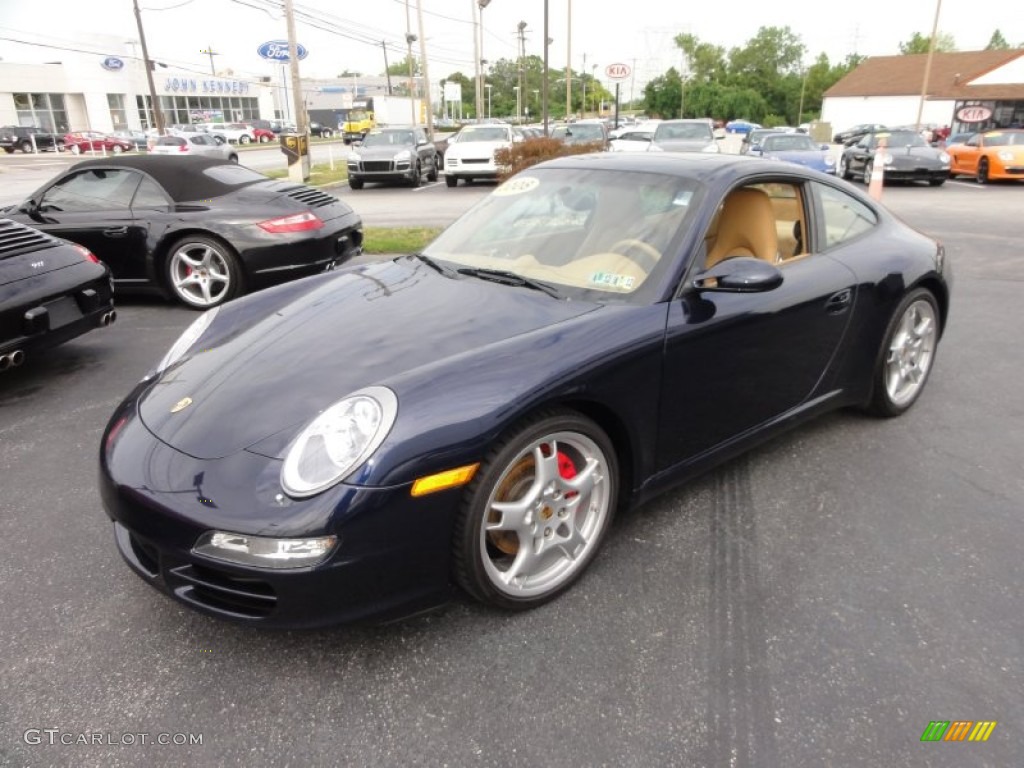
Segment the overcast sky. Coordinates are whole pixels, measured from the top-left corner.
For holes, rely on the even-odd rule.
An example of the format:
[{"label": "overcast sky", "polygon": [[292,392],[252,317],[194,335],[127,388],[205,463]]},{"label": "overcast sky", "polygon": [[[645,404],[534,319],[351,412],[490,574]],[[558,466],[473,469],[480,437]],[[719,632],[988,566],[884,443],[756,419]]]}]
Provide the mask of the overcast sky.
[{"label": "overcast sky", "polygon": [[[789,26],[806,44],[808,62],[824,51],[834,63],[854,52],[866,55],[892,55],[915,32],[930,34],[936,6],[934,0],[861,0],[857,3],[811,2],[766,3],[761,0],[673,3],[661,0],[572,0],[571,49],[574,71],[596,65],[599,79],[606,65],[620,61],[634,67],[637,88],[681,60],[671,40],[682,31],[727,48],[741,46],[763,26]],[[278,0],[139,0],[151,56],[199,73],[209,73],[209,57],[200,52],[212,45],[218,70],[231,68],[238,74],[266,74],[274,68],[255,53],[260,43],[287,36]],[[0,0],[0,56],[4,61],[59,61],[62,46],[111,55],[131,53],[125,42],[138,40],[131,0]],[[346,69],[375,75],[384,72],[382,41],[387,41],[389,62],[393,63],[405,55],[406,0],[295,0],[299,40],[310,52],[301,65],[303,77],[331,77]],[[1024,0],[942,0],[939,31],[953,36],[959,50],[983,49],[997,27],[1012,46],[1024,43]],[[473,72],[472,0],[421,0],[431,79],[456,71]],[[493,61],[517,56],[517,24],[526,21],[526,54],[543,55],[544,0],[492,0],[482,14],[483,58]],[[562,69],[566,66],[569,0],[549,0],[550,67]],[[417,0],[408,0],[414,35],[418,33]],[[13,42],[10,38],[37,43],[34,47]]]}]

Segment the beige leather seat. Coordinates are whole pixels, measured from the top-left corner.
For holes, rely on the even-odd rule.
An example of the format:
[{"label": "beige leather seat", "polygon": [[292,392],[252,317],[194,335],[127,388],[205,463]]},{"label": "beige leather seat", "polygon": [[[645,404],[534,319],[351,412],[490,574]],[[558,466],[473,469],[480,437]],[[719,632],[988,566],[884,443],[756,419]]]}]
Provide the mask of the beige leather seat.
[{"label": "beige leather seat", "polygon": [[732,191],[724,202],[718,223],[717,234],[706,258],[705,269],[710,268],[722,260],[734,256],[752,256],[774,264],[778,256],[778,239],[774,212],[770,198],[764,191],[752,188],[742,188]]}]

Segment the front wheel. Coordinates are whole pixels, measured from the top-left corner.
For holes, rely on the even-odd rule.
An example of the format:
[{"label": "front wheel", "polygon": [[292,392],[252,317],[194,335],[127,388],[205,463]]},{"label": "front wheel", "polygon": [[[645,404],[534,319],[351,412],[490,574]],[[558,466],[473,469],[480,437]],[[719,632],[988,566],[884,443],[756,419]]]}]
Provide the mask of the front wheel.
[{"label": "front wheel", "polygon": [[438,171],[437,160],[432,165],[427,177],[428,181],[432,182],[436,182],[438,179]]},{"label": "front wheel", "polygon": [[229,162],[237,164],[239,161],[238,155],[234,153],[231,153],[228,157]]},{"label": "front wheel", "polygon": [[166,268],[168,283],[177,299],[192,308],[207,309],[217,306],[242,293],[242,271],[237,256],[229,246],[213,238],[200,235],[191,235],[177,241],[170,249]]},{"label": "front wheel", "polygon": [[29,141],[23,141],[20,145],[20,149],[22,153],[29,153],[33,151],[33,144]]},{"label": "front wheel", "polygon": [[446,174],[445,178],[446,182],[446,185],[450,188],[456,187],[458,182],[457,177],[452,175]]},{"label": "front wheel", "polygon": [[124,150],[124,148],[120,145],[113,145],[111,149],[112,153],[116,155],[121,154]]},{"label": "front wheel", "polygon": [[852,175],[849,170],[849,164],[847,159],[845,156],[840,158],[838,170],[838,174],[842,179],[847,180],[851,179]]},{"label": "front wheel", "polygon": [[869,160],[864,164],[863,175],[863,183],[866,185],[870,185],[871,177],[873,170],[873,161]]},{"label": "front wheel", "polygon": [[239,139],[239,143],[245,145],[249,144],[251,141],[250,137],[247,135],[242,135]]},{"label": "front wheel", "polygon": [[569,587],[593,560],[614,515],[618,490],[617,458],[609,438],[594,422],[571,410],[545,412],[494,447],[469,486],[455,528],[453,544],[456,581],[468,592],[483,602],[508,610],[525,610],[547,602]]},{"label": "front wheel", "polygon": [[409,180],[409,185],[414,188],[421,186],[422,176],[422,171],[420,163],[418,161],[413,169],[413,172]]},{"label": "front wheel", "polygon": [[945,183],[946,179],[944,178],[934,178],[929,180],[930,186],[935,187],[940,187]]},{"label": "front wheel", "polygon": [[354,190],[360,190],[364,188],[364,183],[362,179],[354,178],[350,177],[348,183],[350,188]]},{"label": "front wheel", "polygon": [[939,336],[937,303],[932,293],[925,288],[918,288],[907,294],[894,312],[881,345],[875,367],[870,410],[878,416],[891,417],[900,415],[910,408],[922,391],[932,366]]},{"label": "front wheel", "polygon": [[987,158],[982,158],[978,164],[976,175],[976,180],[978,184],[985,184],[989,182],[989,166]]}]

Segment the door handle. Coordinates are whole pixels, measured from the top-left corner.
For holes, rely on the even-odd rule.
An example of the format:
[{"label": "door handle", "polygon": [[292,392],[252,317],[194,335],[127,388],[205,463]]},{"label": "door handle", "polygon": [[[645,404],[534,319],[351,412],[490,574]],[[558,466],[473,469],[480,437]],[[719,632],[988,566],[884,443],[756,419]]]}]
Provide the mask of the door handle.
[{"label": "door handle", "polygon": [[825,305],[826,311],[830,314],[838,314],[844,311],[850,306],[852,295],[851,289],[844,289],[835,293],[828,298]]},{"label": "door handle", "polygon": [[128,229],[126,226],[117,226],[103,229],[103,235],[110,237],[121,237],[127,235]]}]

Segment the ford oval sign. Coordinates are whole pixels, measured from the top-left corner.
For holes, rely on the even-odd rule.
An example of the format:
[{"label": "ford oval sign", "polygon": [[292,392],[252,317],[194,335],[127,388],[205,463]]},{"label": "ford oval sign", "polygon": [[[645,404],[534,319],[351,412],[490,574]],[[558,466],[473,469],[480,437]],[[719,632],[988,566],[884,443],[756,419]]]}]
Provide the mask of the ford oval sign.
[{"label": "ford oval sign", "polygon": [[[267,41],[257,48],[258,55],[267,60],[284,62],[289,61],[289,46],[287,41],[281,40]],[[297,53],[300,60],[305,59],[308,54],[307,48],[297,43]]]},{"label": "ford oval sign", "polygon": [[107,57],[101,62],[101,66],[108,71],[120,71],[124,66],[123,60],[115,57]]}]

